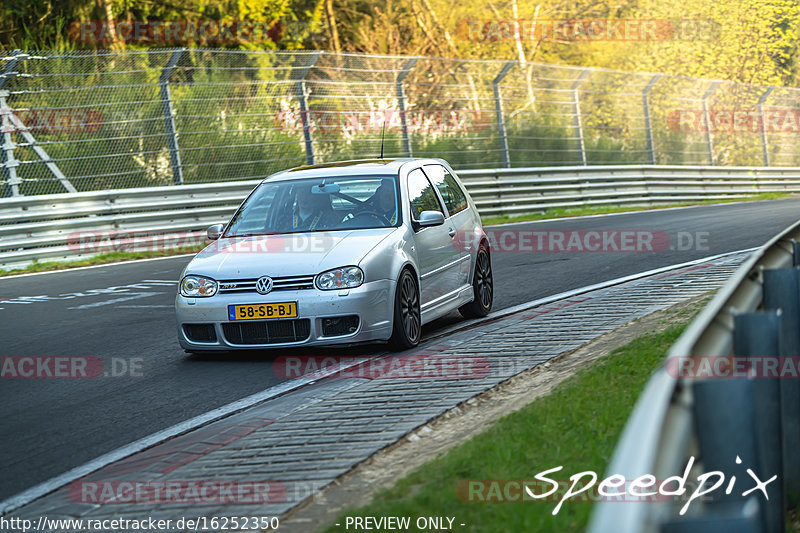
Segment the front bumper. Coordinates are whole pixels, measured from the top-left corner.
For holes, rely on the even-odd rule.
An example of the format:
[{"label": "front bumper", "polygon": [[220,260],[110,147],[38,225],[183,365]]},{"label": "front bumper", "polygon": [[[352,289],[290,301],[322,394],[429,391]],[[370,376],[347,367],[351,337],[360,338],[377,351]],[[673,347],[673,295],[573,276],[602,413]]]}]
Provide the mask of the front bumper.
[{"label": "front bumper", "polygon": [[[301,346],[346,344],[388,340],[392,332],[395,281],[390,280],[379,280],[366,283],[355,289],[324,291],[316,289],[274,291],[266,295],[261,295],[255,292],[241,293],[221,293],[209,298],[188,298],[178,294],[175,303],[179,343],[185,350],[233,350],[275,348]],[[280,342],[265,344],[242,344],[226,336],[223,324],[231,324],[228,315],[228,306],[238,304],[256,304],[297,301],[298,319],[310,319],[310,332],[306,339],[295,342]],[[356,315],[360,318],[356,331],[344,335],[324,336],[322,329],[322,318]],[[213,326],[216,339],[210,342],[199,342],[190,338],[184,325],[207,325]],[[236,323],[246,323],[250,321],[236,321]]]}]

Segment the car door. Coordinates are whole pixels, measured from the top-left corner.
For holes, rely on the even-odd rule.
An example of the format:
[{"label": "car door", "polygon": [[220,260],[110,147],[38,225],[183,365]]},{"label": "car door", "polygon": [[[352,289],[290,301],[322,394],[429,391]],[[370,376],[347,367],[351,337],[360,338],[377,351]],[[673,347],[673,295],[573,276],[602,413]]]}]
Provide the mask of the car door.
[{"label": "car door", "polygon": [[[448,295],[454,291],[456,287],[452,273],[454,250],[448,224],[418,228],[415,232],[415,247],[420,275],[421,311],[425,311],[448,299]],[[418,220],[420,213],[428,210],[439,211],[446,215],[439,198],[433,187],[422,170],[418,168],[409,172],[407,181],[411,220]]]},{"label": "car door", "polygon": [[449,269],[449,275],[454,278],[448,281],[448,285],[458,288],[469,284],[470,263],[474,238],[472,234],[474,227],[473,215],[468,208],[468,202],[465,194],[454,177],[441,164],[429,164],[422,167],[431,182],[437,190],[444,204],[447,214],[445,221],[448,233],[453,239],[454,254],[453,261],[457,261],[456,265]]}]

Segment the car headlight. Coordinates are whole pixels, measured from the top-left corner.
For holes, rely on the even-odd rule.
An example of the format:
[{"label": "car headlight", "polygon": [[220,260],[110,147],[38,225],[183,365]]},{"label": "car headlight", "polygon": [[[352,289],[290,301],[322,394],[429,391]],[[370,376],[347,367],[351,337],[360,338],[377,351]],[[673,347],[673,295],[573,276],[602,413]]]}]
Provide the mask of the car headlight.
[{"label": "car headlight", "polygon": [[218,290],[218,283],[214,280],[210,278],[201,276],[189,275],[183,278],[180,284],[180,294],[187,297],[210,297],[215,295]]},{"label": "car headlight", "polygon": [[330,290],[350,288],[354,288],[360,286],[364,280],[364,273],[359,267],[353,266],[343,267],[327,271],[316,276],[315,283],[316,287],[321,290]]}]

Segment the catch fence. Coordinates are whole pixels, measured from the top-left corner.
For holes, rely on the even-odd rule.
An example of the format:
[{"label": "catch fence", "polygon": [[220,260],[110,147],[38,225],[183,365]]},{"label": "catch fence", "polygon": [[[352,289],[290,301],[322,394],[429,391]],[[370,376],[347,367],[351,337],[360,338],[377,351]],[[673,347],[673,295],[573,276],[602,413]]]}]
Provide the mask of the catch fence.
[{"label": "catch fence", "polygon": [[0,112],[2,116],[3,196],[13,196],[258,179],[289,166],[379,156],[385,127],[385,156],[445,157],[457,170],[572,165],[643,165],[800,166],[800,150],[795,140],[800,124],[800,91],[794,88],[757,86],[703,79],[512,61],[462,60],[421,57],[344,54],[316,51],[266,51],[185,48],[148,50],[44,52],[0,51]]}]

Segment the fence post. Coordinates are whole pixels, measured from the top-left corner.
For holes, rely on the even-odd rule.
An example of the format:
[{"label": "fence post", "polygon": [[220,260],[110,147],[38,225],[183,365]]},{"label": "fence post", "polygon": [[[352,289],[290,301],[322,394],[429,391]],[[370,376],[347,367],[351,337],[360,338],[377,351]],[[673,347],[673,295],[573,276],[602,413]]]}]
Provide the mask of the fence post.
[{"label": "fence post", "polygon": [[758,103],[758,109],[761,125],[760,131],[761,135],[763,162],[764,166],[770,166],[767,135],[766,130],[766,121],[763,110],[763,104],[775,88],[774,86],[770,86],[759,98]]},{"label": "fence post", "polygon": [[663,74],[657,74],[653,76],[644,89],[642,93],[642,97],[644,116],[647,147],[650,160],[650,164],[654,165],[656,164],[650,112],[649,98],[649,94],[651,90]]},{"label": "fence post", "polygon": [[588,69],[584,69],[572,85],[571,89],[572,91],[573,104],[574,122],[575,135],[580,157],[580,164],[585,166],[587,163],[585,145],[582,124],[582,118],[578,88],[589,75],[591,71]]},{"label": "fence post", "polygon": [[305,147],[307,160],[307,164],[311,165],[315,164],[315,156],[309,114],[306,91],[305,79],[308,73],[315,64],[322,52],[323,51],[319,51],[312,54],[309,64],[299,69],[300,76],[296,78],[295,90],[300,106],[301,119],[303,124],[303,130]]},{"label": "fence post", "polygon": [[[0,127],[3,134],[2,137],[3,142],[1,156],[2,154],[3,177],[6,197],[19,196],[19,179],[16,173],[16,167],[19,163],[15,160],[13,152],[17,145],[12,141],[10,131],[5,131],[11,127],[8,121],[6,110],[0,110],[3,115],[0,118]],[[4,101],[8,96],[8,91],[2,91],[9,79],[16,75],[15,69],[21,58],[27,57],[20,54],[22,52],[18,49],[13,52],[14,55],[7,62],[0,76],[0,96]]]},{"label": "fence post", "polygon": [[512,67],[517,63],[513,60],[507,62],[503,67],[498,75],[494,79],[492,83],[494,95],[496,112],[496,118],[503,164],[503,168],[511,168],[510,156],[502,102],[502,97],[499,84],[504,78]]},{"label": "fence post", "polygon": [[403,66],[396,79],[396,92],[400,114],[402,134],[403,147],[406,157],[412,157],[412,152],[409,135],[407,122],[405,100],[405,94],[403,82],[418,60],[416,57],[408,60]]},{"label": "fence post", "polygon": [[10,117],[10,113],[5,104],[5,100],[8,95],[8,91],[4,90],[0,90],[0,132],[2,132],[2,157],[3,177],[6,197],[20,196],[19,185],[21,181],[18,177],[16,172],[16,168],[19,164],[16,160],[14,154],[14,149],[18,146],[13,141],[11,135],[12,128]]},{"label": "fence post", "polygon": [[167,137],[170,153],[174,184],[177,185],[182,185],[184,181],[174,118],[169,86],[169,79],[183,53],[187,50],[183,48],[172,53],[167,65],[163,68],[159,79],[162,108],[165,120]]},{"label": "fence post", "polygon": [[708,100],[719,85],[721,81],[714,81],[702,97],[702,102],[707,150],[709,165],[714,165],[713,149],[711,133],[711,128],[708,104]]}]

